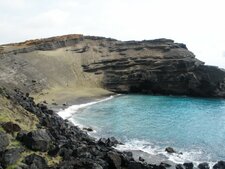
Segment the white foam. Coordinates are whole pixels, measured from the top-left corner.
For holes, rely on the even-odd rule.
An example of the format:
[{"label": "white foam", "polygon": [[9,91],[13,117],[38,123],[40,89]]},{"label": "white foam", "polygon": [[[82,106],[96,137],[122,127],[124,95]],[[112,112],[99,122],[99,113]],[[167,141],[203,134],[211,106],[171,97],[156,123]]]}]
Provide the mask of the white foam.
[{"label": "white foam", "polygon": [[[197,160],[204,154],[199,150],[189,150],[188,152],[182,151],[181,150],[182,154],[175,153],[171,154],[167,153],[164,148],[155,145],[155,144],[148,142],[144,140],[133,139],[133,140],[128,141],[123,145],[119,145],[115,148],[121,151],[141,150],[142,151],[151,155],[164,155],[169,160],[177,164],[182,164],[186,162],[193,162],[196,167],[197,167],[197,165],[203,162],[205,162],[209,163],[211,169],[215,162],[211,162],[210,160],[206,161]],[[67,119],[71,121],[73,124],[78,126],[81,128],[86,127],[78,122],[71,118],[73,114],[77,113],[79,109],[109,100],[114,98],[114,96],[110,96],[110,97],[100,100],[87,103],[78,105],[73,105],[65,109],[58,112],[58,115],[62,117],[63,119]],[[93,133],[97,132],[95,129]],[[210,157],[207,158],[210,159]]]},{"label": "white foam", "polygon": [[109,96],[111,97],[108,97],[104,99],[100,100],[87,103],[83,104],[75,105],[73,105],[65,109],[58,112],[58,115],[64,119],[68,119],[75,113],[80,109],[85,107],[89,106],[102,102],[109,100],[115,97],[113,96]]},{"label": "white foam", "polygon": [[[147,141],[134,139],[127,142],[123,145],[119,145],[115,148],[121,151],[125,151],[140,150],[151,155],[161,155],[165,156],[168,160],[173,162],[177,164],[182,164],[186,162],[193,162],[194,166],[199,166],[197,165],[204,162],[208,162],[210,166],[211,169],[214,163],[215,165],[215,162],[211,162],[210,160],[204,161],[198,160],[203,156],[203,152],[199,150],[190,150],[187,152],[182,152],[182,154],[176,153],[168,154],[170,153],[165,152],[165,149]],[[207,158],[210,159],[210,157]]]}]

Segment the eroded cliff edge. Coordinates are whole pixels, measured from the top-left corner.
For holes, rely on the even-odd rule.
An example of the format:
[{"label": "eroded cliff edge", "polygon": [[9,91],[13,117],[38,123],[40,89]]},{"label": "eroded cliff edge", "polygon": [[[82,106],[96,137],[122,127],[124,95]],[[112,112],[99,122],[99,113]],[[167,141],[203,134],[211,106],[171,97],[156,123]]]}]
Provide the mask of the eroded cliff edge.
[{"label": "eroded cliff edge", "polygon": [[139,93],[164,94],[185,95],[211,97],[225,97],[225,71],[217,67],[211,66],[206,66],[203,62],[196,59],[194,54],[187,49],[186,45],[180,43],[176,43],[172,40],[166,39],[162,39],[138,41],[120,41],[108,38],[78,35],[66,35],[62,36],[28,41],[20,43],[2,45],[0,48],[0,85],[9,88],[19,88],[25,92],[38,93],[48,93],[59,92],[67,89],[71,92],[83,89],[90,89],[89,91],[95,91],[91,89],[104,89],[114,92],[121,93]]}]

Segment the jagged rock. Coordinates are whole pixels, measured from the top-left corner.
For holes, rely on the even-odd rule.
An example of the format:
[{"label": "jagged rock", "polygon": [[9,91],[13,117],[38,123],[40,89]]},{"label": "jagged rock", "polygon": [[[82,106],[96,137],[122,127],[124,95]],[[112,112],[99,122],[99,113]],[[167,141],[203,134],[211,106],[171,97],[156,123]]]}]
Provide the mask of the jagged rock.
[{"label": "jagged rock", "polygon": [[23,162],[29,166],[29,169],[46,169],[48,167],[47,164],[46,160],[42,157],[38,155],[34,154],[32,154],[26,157],[25,158]]},{"label": "jagged rock", "polygon": [[94,130],[92,128],[88,127],[89,128],[84,127],[83,130],[85,130],[89,132],[92,132]]},{"label": "jagged rock", "polygon": [[172,147],[168,147],[164,150],[168,153],[176,153],[176,152]]},{"label": "jagged rock", "polygon": [[23,137],[25,137],[28,132],[23,130],[19,132],[18,131],[16,138],[17,140],[22,142],[23,141]]},{"label": "jagged rock", "polygon": [[139,157],[139,161],[144,162],[146,160],[141,157]]},{"label": "jagged rock", "polygon": [[146,166],[143,166],[143,164],[138,162],[133,161],[129,163],[128,168],[129,169],[151,169]]},{"label": "jagged rock", "polygon": [[210,169],[209,164],[205,162],[206,163],[200,163],[198,166],[199,169]]},{"label": "jagged rock", "polygon": [[176,169],[185,169],[185,167],[181,164],[177,164],[176,167]]},{"label": "jagged rock", "polygon": [[160,165],[161,166],[165,167],[166,168],[171,167],[171,165],[165,162],[161,162]]},{"label": "jagged rock", "polygon": [[213,169],[225,169],[225,161],[220,161],[216,163],[213,167]]},{"label": "jagged rock", "polygon": [[11,149],[6,150],[4,153],[2,153],[1,163],[2,161],[3,166],[6,167],[10,165],[15,164],[20,157],[21,152],[22,152],[25,150],[21,148],[13,148]]},{"label": "jagged rock", "polygon": [[9,144],[9,140],[7,134],[6,134],[2,132],[0,132],[0,152],[4,151]]},{"label": "jagged rock", "polygon": [[185,163],[182,165],[186,168],[184,169],[193,169],[194,166],[193,163]]},{"label": "jagged rock", "polygon": [[111,137],[107,139],[103,138],[100,138],[98,142],[99,144],[103,144],[109,146],[110,147],[115,146],[119,144],[121,144],[118,140],[117,141],[115,137]]},{"label": "jagged rock", "polygon": [[122,161],[121,163],[121,158],[119,154],[114,152],[108,152],[107,154],[109,161],[110,167],[111,165],[113,169],[120,169],[121,167]]},{"label": "jagged rock", "polygon": [[19,125],[12,122],[7,122],[2,124],[2,128],[8,133],[19,132],[21,129]]},{"label": "jagged rock", "polygon": [[29,148],[33,150],[39,151],[43,151],[44,152],[48,150],[50,146],[51,142],[51,138],[50,137],[46,131],[45,129],[40,129],[38,130],[32,131],[24,135],[23,135],[21,140],[23,144],[27,146]]}]

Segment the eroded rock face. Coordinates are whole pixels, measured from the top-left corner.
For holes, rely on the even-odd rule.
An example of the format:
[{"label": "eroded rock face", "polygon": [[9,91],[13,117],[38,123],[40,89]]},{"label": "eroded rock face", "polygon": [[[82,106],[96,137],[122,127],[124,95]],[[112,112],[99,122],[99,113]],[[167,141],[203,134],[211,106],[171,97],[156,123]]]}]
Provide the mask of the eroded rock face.
[{"label": "eroded rock face", "polygon": [[119,56],[115,59],[106,59],[88,65],[84,65],[84,71],[96,73],[104,73],[104,78],[103,83],[106,88],[114,92],[131,93],[167,94],[200,96],[221,97],[225,97],[225,71],[213,66],[205,66],[204,63],[195,58],[194,54],[188,50],[184,44],[177,44],[170,40],[162,39],[157,40],[137,42],[122,42],[115,44],[111,47],[111,52],[123,52],[123,56]]},{"label": "eroded rock face", "polygon": [[139,41],[126,41],[124,42],[109,38],[75,35],[68,35],[64,36],[45,39],[27,41],[22,43],[3,45],[1,50],[0,65],[0,85],[10,88],[19,88],[26,92],[39,92],[49,87],[57,85],[61,87],[73,86],[80,87],[102,87],[111,91],[121,93],[139,93],[162,94],[185,95],[209,97],[225,97],[225,71],[216,67],[203,65],[205,64],[194,57],[196,56],[187,49],[186,45],[180,43],[176,43],[172,40],[166,39],[162,39]]}]

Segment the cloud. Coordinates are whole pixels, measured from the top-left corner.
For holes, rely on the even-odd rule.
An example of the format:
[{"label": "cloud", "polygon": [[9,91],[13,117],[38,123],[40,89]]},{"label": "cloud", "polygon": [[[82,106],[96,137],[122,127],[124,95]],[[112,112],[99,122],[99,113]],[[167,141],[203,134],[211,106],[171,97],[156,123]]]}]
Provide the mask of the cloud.
[{"label": "cloud", "polygon": [[211,0],[173,0],[169,1],[161,0],[106,0],[54,0],[49,0],[44,3],[37,0],[9,0],[11,1],[0,0],[0,43],[6,43],[18,41],[22,41],[28,39],[46,37],[65,34],[76,33],[80,33],[88,35],[94,35],[110,37],[122,40],[136,40],[160,38],[170,38],[178,42],[186,43],[189,49],[194,52],[199,59],[204,61],[208,64],[214,64],[225,67],[225,60],[224,53],[225,39],[220,35],[225,35],[225,26],[224,21],[225,11],[223,8],[225,4],[225,0],[217,0],[216,2]]},{"label": "cloud", "polygon": [[28,27],[35,29],[40,29],[44,27],[46,27],[50,28],[55,27],[62,26],[68,22],[69,14],[67,11],[65,11],[58,9],[52,9],[54,10],[50,10],[35,16],[29,19],[27,23],[26,23]]}]

